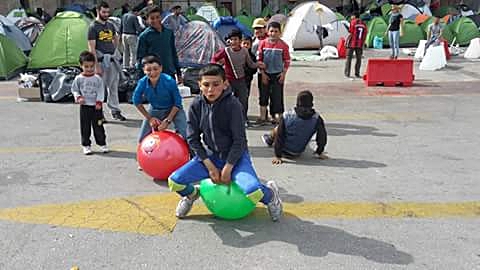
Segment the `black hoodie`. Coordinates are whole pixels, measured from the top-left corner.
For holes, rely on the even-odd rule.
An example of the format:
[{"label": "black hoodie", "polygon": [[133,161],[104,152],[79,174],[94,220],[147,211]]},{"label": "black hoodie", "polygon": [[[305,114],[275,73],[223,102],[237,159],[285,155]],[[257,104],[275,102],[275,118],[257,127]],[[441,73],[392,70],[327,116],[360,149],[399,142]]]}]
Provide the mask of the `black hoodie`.
[{"label": "black hoodie", "polygon": [[202,161],[208,158],[207,152],[202,143],[202,140],[213,153],[226,162],[235,165],[238,160],[247,149],[247,144],[242,106],[239,102],[237,98],[233,96],[231,89],[226,89],[220,97],[213,103],[209,103],[203,95],[197,96],[189,108],[187,124],[187,140],[191,148]]}]

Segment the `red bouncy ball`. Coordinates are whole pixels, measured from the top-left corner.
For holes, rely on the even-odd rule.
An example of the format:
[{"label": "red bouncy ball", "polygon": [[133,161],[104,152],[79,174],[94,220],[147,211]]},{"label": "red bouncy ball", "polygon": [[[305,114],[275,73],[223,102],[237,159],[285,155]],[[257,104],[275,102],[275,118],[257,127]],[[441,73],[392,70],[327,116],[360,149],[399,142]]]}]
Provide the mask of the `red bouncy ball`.
[{"label": "red bouncy ball", "polygon": [[173,132],[168,130],[162,131],[154,131],[143,139],[137,149],[137,161],[144,172],[155,179],[162,180],[167,180],[170,174],[189,161],[189,152],[187,144],[182,138],[182,137]]}]

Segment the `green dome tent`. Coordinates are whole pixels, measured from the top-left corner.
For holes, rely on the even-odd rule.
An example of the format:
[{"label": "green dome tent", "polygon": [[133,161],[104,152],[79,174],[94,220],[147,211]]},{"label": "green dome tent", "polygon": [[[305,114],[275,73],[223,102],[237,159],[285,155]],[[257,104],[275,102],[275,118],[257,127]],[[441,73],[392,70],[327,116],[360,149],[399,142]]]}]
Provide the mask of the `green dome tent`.
[{"label": "green dome tent", "polygon": [[235,17],[239,23],[240,23],[250,30],[251,32],[252,30],[252,26],[253,22],[255,19],[256,18],[252,16],[240,15]]},{"label": "green dome tent", "polygon": [[267,5],[266,7],[265,5],[265,9],[264,7],[261,13],[261,17],[267,17],[265,16],[269,15],[271,16],[275,14],[271,7]]},{"label": "green dome tent", "polygon": [[68,11],[57,14],[46,26],[44,30],[38,39],[30,55],[29,69],[54,68],[61,66],[79,66],[78,59],[81,52],[88,49],[87,42],[87,34],[90,23],[82,14],[75,12]]},{"label": "green dome tent", "polygon": [[470,41],[475,38],[480,37],[480,33],[474,21],[467,17],[461,17],[461,18],[455,21],[451,26],[456,38],[456,43],[460,44],[461,46],[468,45],[469,45]]},{"label": "green dome tent", "polygon": [[[453,41],[454,37],[454,34],[451,29],[450,25],[448,25],[444,23],[441,20],[441,25],[443,26],[442,37],[447,40],[449,44]],[[433,23],[434,17],[430,17],[430,18],[421,24],[420,26],[424,32],[426,38],[428,35],[428,29],[429,25]]]},{"label": "green dome tent", "polygon": [[391,7],[392,7],[391,5],[387,3],[387,4],[382,5],[381,7],[382,15],[386,22],[387,21],[388,21],[389,16],[391,12]]},{"label": "green dome tent", "polygon": [[366,37],[366,41],[365,41],[368,47],[373,47],[373,41],[375,36],[383,37],[384,45],[388,45],[388,39],[385,35],[386,30],[388,25],[382,17],[374,17],[373,19],[369,21],[367,25],[368,29],[368,32]]},{"label": "green dome tent", "polygon": [[191,6],[189,7],[188,8],[185,13],[186,15],[187,16],[196,14],[197,11],[196,8],[195,8]]},{"label": "green dome tent", "polygon": [[190,21],[200,21],[204,22],[209,23],[208,20],[201,16],[196,14],[191,14],[193,15],[187,15],[187,19]]},{"label": "green dome tent", "polygon": [[17,75],[20,70],[27,65],[27,59],[23,52],[15,45],[15,43],[5,36],[0,34],[0,80],[7,80]]},{"label": "green dome tent", "polygon": [[223,17],[226,16],[231,16],[231,13],[230,12],[226,7],[222,6],[218,8],[217,9],[219,16]]},{"label": "green dome tent", "polygon": [[451,6],[441,6],[440,8],[433,10],[432,11],[433,15],[440,18],[445,16],[448,15],[451,10],[456,10],[456,8]]},{"label": "green dome tent", "polygon": [[400,37],[400,46],[417,46],[420,40],[426,39],[425,38],[425,34],[421,27],[416,24],[415,21],[409,20],[404,20],[403,27],[403,36]]},{"label": "green dome tent", "polygon": [[286,5],[284,5],[280,8],[280,12],[278,13],[285,15],[285,16],[289,16],[290,11],[291,11],[289,7],[287,6],[289,5],[284,4]]}]

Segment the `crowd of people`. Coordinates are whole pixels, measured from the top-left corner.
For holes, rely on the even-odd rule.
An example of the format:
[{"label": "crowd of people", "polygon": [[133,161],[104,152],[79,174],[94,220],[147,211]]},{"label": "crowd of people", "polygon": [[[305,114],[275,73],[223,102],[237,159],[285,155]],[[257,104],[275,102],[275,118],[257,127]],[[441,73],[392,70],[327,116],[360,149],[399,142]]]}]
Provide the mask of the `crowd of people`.
[{"label": "crowd of people", "polygon": [[[327,139],[323,118],[313,109],[313,95],[309,90],[298,93],[296,107],[285,112],[283,87],[290,62],[289,46],[281,39],[281,25],[276,22],[266,23],[264,19],[256,19],[252,26],[255,33],[255,38],[244,37],[238,30],[232,30],[228,36],[228,47],[217,52],[212,59],[212,63],[200,69],[198,81],[201,92],[194,100],[188,109],[184,108],[177,84],[182,83],[182,76],[175,47],[173,31],[162,25],[161,9],[152,5],[147,11],[147,28],[143,30],[136,17],[137,8],[123,15],[121,38],[127,51],[123,63],[118,63],[115,56],[120,36],[108,19],[110,10],[106,1],[97,5],[97,17],[88,30],[89,51],[82,52],[79,57],[82,73],[75,78],[72,89],[76,102],[80,104],[81,142],[84,154],[88,155],[92,153],[90,135],[93,128],[94,138],[103,153],[108,153],[103,114],[104,88],[108,89],[107,105],[114,120],[125,121],[118,100],[118,88],[119,72],[124,64],[142,70],[145,75],[138,82],[133,95],[133,103],[144,118],[138,137],[138,144],[153,130],[175,129],[187,142],[192,152],[192,159],[169,177],[169,187],[182,197],[175,212],[178,217],[186,216],[199,195],[198,187],[191,184],[209,177],[217,184],[229,184],[233,178],[253,203],[264,202],[273,221],[277,221],[282,216],[282,205],[275,182],[269,181],[265,185],[260,182],[253,167],[246,140],[246,129],[250,124],[248,117],[248,102],[253,74],[258,73],[260,116],[256,124],[264,125],[271,121],[276,127],[262,137],[266,145],[274,147],[273,164],[281,164],[284,156],[294,158],[304,152],[312,136],[316,134],[317,149],[314,153],[317,158],[329,158],[323,153]],[[173,27],[182,23],[172,17],[169,24]],[[143,106],[145,99],[149,104],[148,109]]]}]

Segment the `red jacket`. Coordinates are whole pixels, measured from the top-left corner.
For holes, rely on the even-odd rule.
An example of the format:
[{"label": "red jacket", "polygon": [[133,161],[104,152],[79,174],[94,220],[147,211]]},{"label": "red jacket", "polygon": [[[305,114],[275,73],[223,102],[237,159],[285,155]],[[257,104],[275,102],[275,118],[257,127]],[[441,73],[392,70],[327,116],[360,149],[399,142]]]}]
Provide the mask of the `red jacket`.
[{"label": "red jacket", "polygon": [[350,35],[349,38],[349,42],[347,43],[347,47],[350,48],[363,48],[364,43],[368,32],[367,27],[364,22],[359,19],[355,19],[351,21],[349,31]]}]

